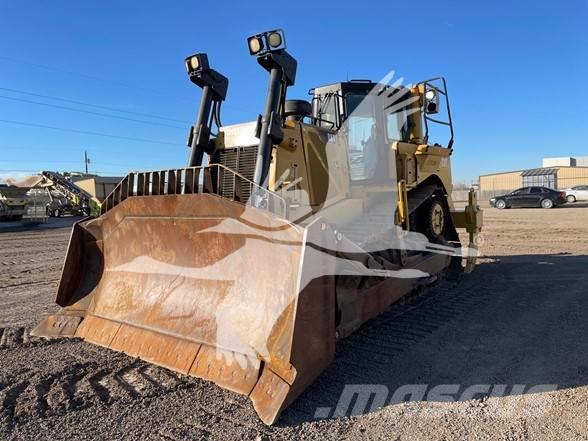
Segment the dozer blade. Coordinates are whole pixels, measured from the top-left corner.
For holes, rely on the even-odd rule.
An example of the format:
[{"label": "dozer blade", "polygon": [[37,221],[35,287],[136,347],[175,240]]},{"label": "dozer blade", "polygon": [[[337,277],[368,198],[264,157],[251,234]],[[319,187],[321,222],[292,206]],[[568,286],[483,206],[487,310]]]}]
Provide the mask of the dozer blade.
[{"label": "dozer blade", "polygon": [[258,414],[266,424],[272,424],[283,410],[324,370],[334,357],[335,325],[334,270],[326,268],[332,264],[327,254],[313,252],[316,242],[327,246],[335,235],[328,225],[317,221],[305,228],[293,225],[273,214],[210,194],[155,195],[127,198],[98,218],[77,223],[73,229],[57,296],[57,303],[64,308],[57,314],[47,318],[34,330],[33,335],[48,337],[76,337],[185,374],[213,381],[223,387],[250,397]]}]

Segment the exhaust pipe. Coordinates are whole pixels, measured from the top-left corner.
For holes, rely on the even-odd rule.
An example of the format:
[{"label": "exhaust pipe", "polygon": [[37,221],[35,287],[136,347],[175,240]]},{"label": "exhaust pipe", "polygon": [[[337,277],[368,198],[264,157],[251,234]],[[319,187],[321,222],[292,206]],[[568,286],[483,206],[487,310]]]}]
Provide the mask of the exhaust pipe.
[{"label": "exhaust pipe", "polygon": [[212,120],[220,127],[220,108],[221,102],[225,100],[228,86],[228,79],[216,71],[209,67],[207,55],[203,53],[199,53],[185,58],[185,64],[190,80],[195,84],[202,88],[202,95],[198,115],[195,124],[190,130],[188,141],[188,145],[191,149],[188,165],[190,167],[197,167],[202,164],[204,153],[212,154],[214,151],[214,144],[210,139]]}]

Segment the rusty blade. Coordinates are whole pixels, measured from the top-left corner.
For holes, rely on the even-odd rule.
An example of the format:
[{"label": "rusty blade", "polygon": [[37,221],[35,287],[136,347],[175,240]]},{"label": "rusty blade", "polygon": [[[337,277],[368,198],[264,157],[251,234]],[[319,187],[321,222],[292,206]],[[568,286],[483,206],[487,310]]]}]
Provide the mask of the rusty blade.
[{"label": "rusty blade", "polygon": [[[306,272],[321,262],[309,261],[309,238],[334,237],[334,233],[316,224],[304,229],[266,212],[208,194],[179,194],[136,197],[125,199],[99,218],[77,224],[74,228],[58,294],[58,303],[65,307],[57,318],[50,318],[38,327],[40,333],[75,336],[179,372],[210,380],[228,389],[250,396],[261,418],[268,424],[273,423],[284,408],[322,372],[332,359],[334,351],[334,285],[332,276],[314,281]],[[75,331],[54,331],[50,325],[75,312],[81,322]]]},{"label": "rusty blade", "polygon": [[260,363],[258,359],[245,356],[236,352],[223,350],[209,346],[203,345],[196,357],[189,373],[190,375],[212,381],[228,389],[248,396],[259,379]]},{"label": "rusty blade", "polygon": [[200,344],[151,331],[134,327],[127,325],[122,325],[109,345],[111,349],[122,352],[134,357],[138,357],[144,360],[160,366],[165,367],[183,374],[188,374],[191,366],[200,348]]},{"label": "rusty blade", "polygon": [[[297,286],[303,232],[295,227],[280,229],[285,224],[258,210],[247,219],[248,224],[240,222],[244,207],[213,196],[201,195],[180,195],[133,198],[125,201],[100,219],[104,268],[88,309],[90,314],[112,321],[263,359],[270,360],[278,353],[287,358],[290,352],[293,323],[293,307],[297,298]],[[277,280],[275,268],[284,269]]]},{"label": "rusty blade", "polygon": [[74,337],[83,317],[82,315],[74,315],[58,314],[49,316],[39,324],[36,328],[31,331],[30,335],[40,337]]}]

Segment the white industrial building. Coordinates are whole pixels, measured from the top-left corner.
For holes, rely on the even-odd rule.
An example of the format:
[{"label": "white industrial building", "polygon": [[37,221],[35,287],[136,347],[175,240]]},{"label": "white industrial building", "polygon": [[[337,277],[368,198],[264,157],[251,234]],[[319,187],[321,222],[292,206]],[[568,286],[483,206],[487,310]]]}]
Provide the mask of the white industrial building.
[{"label": "white industrial building", "polygon": [[543,162],[542,167],[546,168],[547,167],[588,167],[588,155],[583,157],[559,157],[543,158]]}]

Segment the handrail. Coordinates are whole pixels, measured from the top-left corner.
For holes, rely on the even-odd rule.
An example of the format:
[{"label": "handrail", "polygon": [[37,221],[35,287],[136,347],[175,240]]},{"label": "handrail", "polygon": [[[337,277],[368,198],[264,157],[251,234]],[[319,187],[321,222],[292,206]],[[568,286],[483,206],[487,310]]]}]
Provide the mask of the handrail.
[{"label": "handrail", "polygon": [[[286,203],[284,198],[273,192],[258,185],[241,174],[221,164],[210,164],[206,166],[180,168],[176,169],[155,170],[144,172],[130,172],[115,188],[101,204],[101,213],[103,214],[128,198],[140,196],[174,195],[187,194],[212,193],[233,201],[250,204],[254,194],[266,200],[266,204],[255,206],[285,217],[286,215]],[[232,173],[233,183],[231,195],[223,194],[221,186],[224,173]],[[249,196],[247,201],[242,200],[243,183],[248,184]],[[216,171],[216,187],[212,180],[214,171]],[[236,191],[239,187],[241,194]],[[240,182],[237,186],[237,177]]]},{"label": "handrail", "polygon": [[[429,129],[428,122],[431,121],[431,122],[448,126],[450,130],[450,138],[446,147],[450,149],[453,147],[454,139],[454,133],[451,113],[446,81],[444,77],[436,77],[419,82],[417,86],[422,84],[424,86],[422,111],[425,128],[425,142],[428,143]],[[428,89],[432,89],[443,95],[445,99],[448,121],[441,121],[428,116],[426,110],[426,94]],[[431,83],[435,81],[441,81],[444,89],[442,89]]]}]

